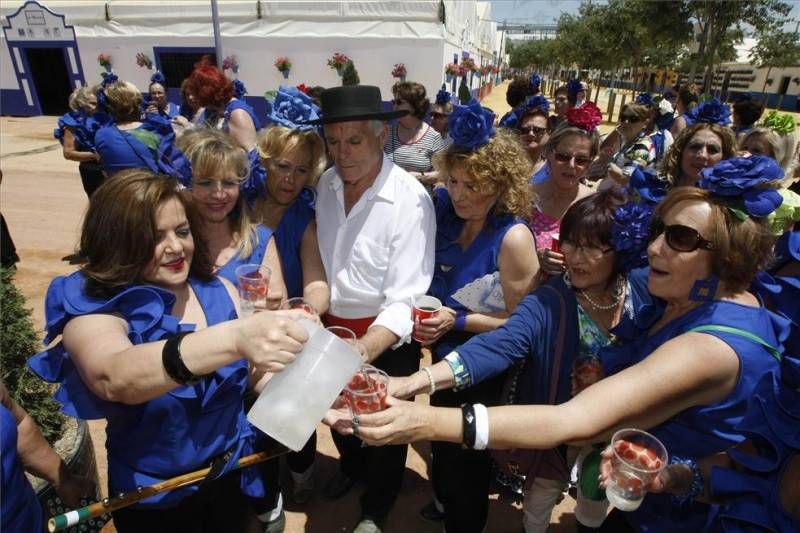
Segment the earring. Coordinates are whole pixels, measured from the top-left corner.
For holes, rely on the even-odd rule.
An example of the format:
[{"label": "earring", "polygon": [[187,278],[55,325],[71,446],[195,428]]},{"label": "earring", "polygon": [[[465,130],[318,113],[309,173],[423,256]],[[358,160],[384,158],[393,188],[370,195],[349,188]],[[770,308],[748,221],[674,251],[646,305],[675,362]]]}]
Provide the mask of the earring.
[{"label": "earring", "polygon": [[709,278],[697,280],[694,284],[690,292],[689,297],[690,300],[700,302],[708,302],[714,299],[719,282],[718,278],[712,274]]}]

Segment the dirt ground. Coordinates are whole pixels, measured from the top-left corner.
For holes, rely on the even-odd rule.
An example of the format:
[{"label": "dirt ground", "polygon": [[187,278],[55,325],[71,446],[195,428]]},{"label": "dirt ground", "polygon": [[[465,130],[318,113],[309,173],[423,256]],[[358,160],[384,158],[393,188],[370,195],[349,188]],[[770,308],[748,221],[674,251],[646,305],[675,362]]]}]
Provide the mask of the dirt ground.
[{"label": "dirt ground", "polygon": [[[81,186],[77,164],[63,159],[59,146],[51,135],[57,121],[55,117],[16,118],[3,116],[0,120],[0,166],[3,172],[3,180],[0,189],[0,208],[7,222],[21,259],[15,280],[33,310],[35,323],[39,326],[43,324],[43,298],[51,278],[71,272],[77,268],[71,261],[79,234],[82,216],[88,202]],[[429,456],[429,445],[425,443],[412,446],[409,452],[403,489],[385,529],[386,533],[407,532],[439,532],[442,526],[422,520],[418,512],[431,498],[426,462]],[[357,488],[340,501],[330,503],[318,491],[310,502],[302,506],[287,505],[287,532],[330,532],[349,531],[358,519],[358,496],[361,491]],[[521,530],[521,507],[495,496],[491,499],[488,532],[517,532]],[[338,455],[326,427],[320,427],[314,478],[319,490],[336,472]],[[106,494],[106,469],[104,421],[91,421],[90,426],[101,477],[102,489]],[[551,532],[574,531],[573,499],[567,497],[554,512]],[[509,109],[504,101],[505,86],[500,86],[484,100],[484,105],[494,108],[499,116]],[[103,531],[115,531],[112,524]],[[428,401],[426,396],[417,401]]]}]

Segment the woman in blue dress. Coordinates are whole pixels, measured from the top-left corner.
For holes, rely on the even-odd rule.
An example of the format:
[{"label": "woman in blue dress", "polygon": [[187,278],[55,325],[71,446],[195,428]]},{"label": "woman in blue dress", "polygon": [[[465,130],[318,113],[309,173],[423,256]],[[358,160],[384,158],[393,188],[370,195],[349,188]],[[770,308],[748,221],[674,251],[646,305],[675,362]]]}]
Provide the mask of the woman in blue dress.
[{"label": "woman in blue dress", "polygon": [[[435,168],[444,179],[445,188],[434,189],[434,203],[437,219],[435,271],[428,294],[439,299],[443,305],[436,316],[421,321],[414,327],[414,338],[431,347],[434,362],[440,361],[455,348],[476,334],[493,330],[500,326],[534,285],[539,271],[533,236],[524,219],[530,205],[528,181],[532,173],[532,165],[515,133],[503,129],[477,140],[464,141],[460,126],[463,119],[481,108],[476,104],[469,106],[455,106],[449,120],[454,143],[434,159]],[[436,500],[422,511],[427,518],[443,514],[445,529],[451,532],[483,531],[488,516],[488,495],[491,478],[491,460],[488,452],[464,450],[458,445],[436,442],[432,447],[432,481]],[[492,404],[499,400],[504,377],[500,376],[474,387],[456,392],[444,390],[430,396],[432,405],[451,406],[476,401]],[[489,111],[480,110],[490,128],[495,116]]]},{"label": "woman in blue dress", "polygon": [[[299,123],[305,119],[317,118],[319,110],[310,98],[295,88],[281,86],[269,111],[269,121],[275,124],[259,133],[257,148],[262,165],[267,171],[266,194],[254,204],[254,217],[269,228],[275,228],[274,235],[282,265],[288,298],[302,297],[313,306],[320,317],[327,312],[330,302],[330,293],[318,246],[315,217],[315,184],[327,165],[324,143],[314,127]],[[315,431],[301,451],[287,454],[287,462],[292,480],[292,500],[298,504],[304,504],[312,497],[314,488],[313,467],[317,440]],[[263,469],[269,491],[280,486],[276,460],[275,464],[265,464]]]},{"label": "woman in blue dress", "polygon": [[103,182],[104,176],[99,163],[100,157],[95,150],[95,134],[101,125],[92,117],[97,109],[96,91],[100,88],[96,86],[83,86],[72,93],[69,100],[69,104],[71,111],[59,118],[57,127],[54,131],[54,137],[59,140],[62,145],[62,154],[65,159],[79,162],[79,170],[84,190],[90,199],[93,193]]},{"label": "woman in blue dress", "polygon": [[177,155],[174,144],[175,136],[168,119],[157,114],[149,114],[141,120],[141,110],[142,98],[138,88],[129,82],[118,80],[115,75],[111,74],[106,77],[98,94],[98,107],[101,112],[107,113],[111,120],[98,130],[95,136],[96,150],[100,157],[100,163],[105,174],[110,177],[123,170],[137,168],[143,168],[155,173],[165,173],[178,177],[181,173],[177,170],[175,159]]},{"label": "woman in blue dress", "polygon": [[194,96],[198,105],[203,108],[198,117],[198,123],[228,133],[248,152],[254,149],[256,144],[256,132],[262,127],[252,107],[243,100],[235,97],[233,84],[217,66],[205,64],[197,66],[188,79],[186,90]]},{"label": "woman in blue dress", "polygon": [[231,138],[218,130],[202,128],[186,132],[178,141],[178,146],[192,166],[192,179],[184,184],[192,191],[202,223],[200,233],[206,242],[213,262],[215,274],[225,278],[237,286],[236,268],[243,264],[259,264],[269,267],[271,272],[268,295],[268,308],[277,308],[286,293],[280,259],[272,230],[265,225],[256,223],[249,203],[240,189],[251,181],[263,179],[254,177],[246,152]]},{"label": "woman in blue dress", "polygon": [[151,77],[148,92],[149,97],[145,111],[147,113],[152,113],[160,115],[170,120],[174,119],[180,115],[180,109],[178,105],[168,101],[166,89],[166,80],[164,76],[161,72],[157,71]]},{"label": "woman in blue dress", "polygon": [[[620,427],[641,427],[656,435],[672,453],[680,456],[701,457],[726,450],[745,438],[736,428],[745,412],[747,402],[761,376],[777,369],[790,322],[764,308],[748,288],[758,272],[765,267],[775,240],[764,217],[779,206],[781,196],[765,187],[777,166],[773,161],[738,159],[714,172],[706,173],[699,187],[674,188],[656,209],[650,234],[648,290],[666,302],[665,311],[646,334],[616,350],[609,348],[600,353],[606,377],[562,405],[509,406],[486,410],[472,407],[443,410],[397,400],[386,412],[358,417],[357,433],[371,445],[425,439],[464,442],[471,447],[547,449],[562,443],[594,443],[606,441]],[[651,531],[700,531],[711,509],[699,502],[682,509],[674,509],[668,496],[653,494],[647,495],[639,509],[623,517],[635,529]]]},{"label": "woman in blue dress", "polygon": [[[611,189],[580,199],[566,212],[561,224],[562,245],[568,274],[556,277],[524,299],[506,323],[494,331],[476,336],[447,353],[444,360],[407,378],[393,378],[394,395],[403,398],[430,391],[431,386],[427,373],[431,373],[436,391],[452,388],[459,391],[479,386],[520,362],[525,363],[521,370],[514,370],[515,391],[513,404],[560,404],[602,376],[590,370],[599,368],[598,352],[614,338],[629,337],[641,331],[635,326],[652,313],[652,299],[646,289],[646,273],[640,269],[627,272],[642,265],[644,235],[638,235],[638,240],[617,238],[629,227],[636,224],[638,215],[646,217],[651,207],[627,202],[627,196],[619,191]],[[570,465],[580,449],[570,449],[568,459],[557,449],[529,455],[531,465],[526,471],[523,523],[527,533],[545,532],[548,528],[552,510],[568,484]],[[576,507],[576,519],[584,526],[597,527],[605,518],[607,502],[593,504],[581,496]],[[573,368],[584,368],[588,371],[573,374]],[[647,226],[639,227],[639,233],[646,232]]]},{"label": "woman in blue dress", "polygon": [[203,240],[193,238],[193,229],[199,226],[191,197],[178,191],[176,181],[141,170],[131,170],[109,181],[94,194],[85,218],[79,249],[89,262],[78,272],[53,280],[46,296],[47,343],[61,335],[61,341],[29,360],[31,369],[46,381],[61,383],[55,397],[68,415],[85,419],[106,419],[109,494],[125,492],[213,464],[214,473],[208,481],[163,493],[113,513],[118,532],[197,531],[244,531],[252,517],[240,487],[240,471],[227,473],[240,457],[250,432],[241,401],[249,380],[254,381],[267,372],[278,372],[291,362],[308,336],[288,312],[265,312],[237,320],[238,297],[230,282],[213,276]]}]

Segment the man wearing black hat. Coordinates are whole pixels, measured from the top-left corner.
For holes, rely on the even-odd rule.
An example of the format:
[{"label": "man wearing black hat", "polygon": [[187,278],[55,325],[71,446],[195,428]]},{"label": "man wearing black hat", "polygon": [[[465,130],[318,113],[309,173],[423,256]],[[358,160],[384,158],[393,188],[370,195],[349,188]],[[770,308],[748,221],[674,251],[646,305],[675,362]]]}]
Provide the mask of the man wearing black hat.
[{"label": "man wearing black hat", "polygon": [[[407,111],[383,111],[380,90],[376,87],[355,85],[329,89],[321,94],[322,118],[315,122],[323,124],[328,150],[335,165],[323,174],[318,184],[316,205],[318,237],[322,257],[331,290],[331,305],[323,321],[328,325],[343,326],[355,331],[363,359],[394,376],[407,376],[419,369],[419,343],[409,341],[412,329],[411,308],[414,296],[427,293],[434,269],[435,216],[431,199],[419,181],[384,157],[383,147],[387,134],[386,120],[404,115]],[[341,455],[340,472],[324,491],[332,498],[342,497],[357,481],[364,481],[366,489],[361,498],[361,518],[354,533],[379,533],[401,487],[408,446],[363,447],[355,436],[344,437],[333,431],[334,441]]]}]

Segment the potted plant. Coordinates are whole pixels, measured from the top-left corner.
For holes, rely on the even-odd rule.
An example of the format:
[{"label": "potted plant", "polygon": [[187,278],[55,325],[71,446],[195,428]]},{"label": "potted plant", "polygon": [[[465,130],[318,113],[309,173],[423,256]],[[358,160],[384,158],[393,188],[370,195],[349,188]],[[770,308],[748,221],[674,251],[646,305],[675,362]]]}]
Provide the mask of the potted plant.
[{"label": "potted plant", "polygon": [[445,66],[445,70],[446,78],[448,83],[453,81],[454,77],[459,75],[460,70],[460,66],[455,63],[449,63]]},{"label": "potted plant", "polygon": [[468,71],[470,72],[474,72],[478,70],[478,68],[475,62],[472,58],[464,58],[461,63],[464,68]]},{"label": "potted plant", "polygon": [[138,52],[136,55],[136,62],[137,66],[146,68],[149,70],[153,70],[153,62],[147,54],[143,52]]},{"label": "potted plant", "polygon": [[98,62],[107,72],[111,72],[112,68],[111,55],[107,53],[100,53],[97,58]]},{"label": "potted plant", "polygon": [[223,70],[231,70],[234,74],[238,74],[239,70],[239,65],[237,59],[235,55],[224,57],[222,67]]},{"label": "potted plant", "polygon": [[332,57],[327,60],[327,65],[332,69],[336,70],[338,75],[342,76],[344,68],[350,60],[344,53],[335,52]]},{"label": "potted plant", "polygon": [[[0,269],[0,354],[0,376],[14,400],[27,411],[48,441],[63,458],[70,472],[91,479],[99,488],[99,483],[93,447],[86,422],[65,416],[60,412],[58,403],[52,398],[54,387],[42,381],[27,368],[27,359],[41,349],[41,342],[33,327],[30,310],[26,306],[24,297],[13,283],[13,271]],[[42,506],[50,516],[66,511],[52,486],[42,479],[29,476]],[[91,531],[99,530],[106,520],[94,519]],[[95,497],[100,498],[99,492]]]},{"label": "potted plant", "polygon": [[274,64],[277,69],[282,73],[285,79],[288,79],[291,68],[291,63],[288,57],[282,56],[277,58]]},{"label": "potted plant", "polygon": [[407,72],[405,65],[403,63],[399,63],[394,65],[392,72],[392,77],[399,78],[400,82],[404,82],[406,78]]}]

